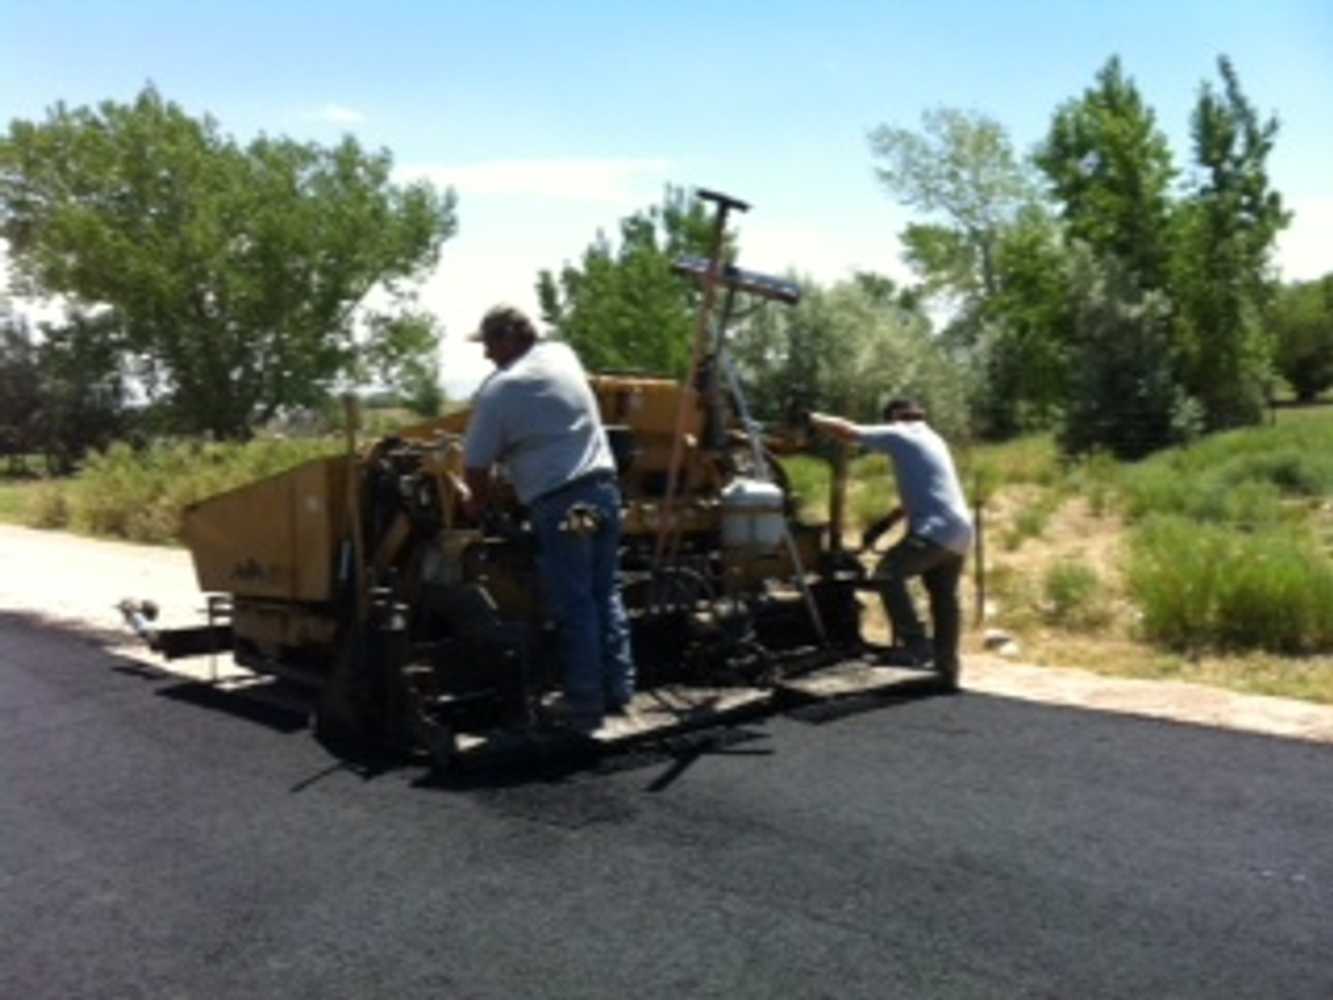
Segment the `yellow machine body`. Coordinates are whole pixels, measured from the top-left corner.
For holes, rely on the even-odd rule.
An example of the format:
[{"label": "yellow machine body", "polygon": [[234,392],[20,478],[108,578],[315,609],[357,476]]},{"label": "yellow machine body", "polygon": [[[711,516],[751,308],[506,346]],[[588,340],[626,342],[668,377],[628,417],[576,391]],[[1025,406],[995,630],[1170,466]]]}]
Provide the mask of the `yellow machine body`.
[{"label": "yellow machine body", "polygon": [[[534,696],[560,682],[536,571],[535,546],[521,509],[499,483],[500,517],[479,525],[466,516],[462,441],[470,413],[466,409],[398,432],[358,452],[318,459],[195,504],[185,513],[183,533],[203,591],[230,596],[229,642],[239,663],[310,685],[320,692],[320,717],[378,731],[387,742],[439,745],[439,726],[424,720],[448,718],[447,728],[466,727],[477,702],[488,698],[496,707],[477,724],[513,724]],[[791,498],[769,486],[764,495],[785,497],[786,543],[749,548],[725,543],[727,486],[754,474],[755,449],[741,438],[711,433],[697,393],[668,379],[601,375],[590,380],[617,455],[623,501],[622,580],[644,687],[675,676],[683,662],[694,679],[723,662],[768,670],[772,658],[753,654],[764,643],[810,648],[812,600],[807,586],[803,604],[792,581],[814,578],[829,560],[828,526],[800,524],[792,515]],[[818,589],[823,615],[856,636],[856,604],[847,587]],[[672,534],[665,568],[656,554],[668,509]],[[679,464],[671,488],[673,449]],[[754,512],[771,520],[773,509]]]},{"label": "yellow machine body", "polygon": [[312,460],[287,471],[206,499],[185,511],[182,538],[192,554],[201,590],[212,592],[226,592],[241,597],[303,602],[327,601],[332,598],[333,562],[339,541],[346,533],[348,458],[330,457]]}]

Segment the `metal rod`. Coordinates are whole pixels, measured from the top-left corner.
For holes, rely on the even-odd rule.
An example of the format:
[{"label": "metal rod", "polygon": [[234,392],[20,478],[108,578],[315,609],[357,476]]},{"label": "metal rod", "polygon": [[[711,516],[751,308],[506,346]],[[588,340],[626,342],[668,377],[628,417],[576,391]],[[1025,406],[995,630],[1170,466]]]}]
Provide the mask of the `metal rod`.
[{"label": "metal rod", "polygon": [[975,538],[974,579],[975,583],[976,605],[974,615],[975,627],[980,627],[985,620],[986,582],[983,519],[984,506],[979,501],[975,507]]},{"label": "metal rod", "polygon": [[832,475],[830,490],[830,536],[829,541],[830,551],[835,554],[840,554],[844,547],[843,534],[845,529],[848,465],[848,445],[840,440],[834,442],[834,455],[831,469]]},{"label": "metal rod", "polygon": [[745,211],[749,205],[715,192],[701,189],[697,193],[700,198],[715,201],[717,205],[714,218],[708,268],[704,275],[703,296],[697,321],[690,367],[678,404],[668,471],[667,487],[660,513],[653,565],[654,570],[660,569],[667,548],[668,536],[675,531],[674,503],[682,456],[684,431],[687,408],[693,400],[698,369],[709,335],[709,321],[714,305],[721,267],[721,259],[724,247],[726,217],[733,206]]},{"label": "metal rod", "polygon": [[[729,356],[720,351],[717,361],[726,375],[729,388],[736,403],[739,417],[751,448],[757,474],[764,482],[770,482],[767,459],[762,447],[756,423],[751,419],[747,402]],[[796,582],[821,645],[827,646],[828,639],[822,619],[807,580],[800,556],[790,529],[790,524],[784,510],[783,523],[783,537],[791,563],[794,569]]]}]

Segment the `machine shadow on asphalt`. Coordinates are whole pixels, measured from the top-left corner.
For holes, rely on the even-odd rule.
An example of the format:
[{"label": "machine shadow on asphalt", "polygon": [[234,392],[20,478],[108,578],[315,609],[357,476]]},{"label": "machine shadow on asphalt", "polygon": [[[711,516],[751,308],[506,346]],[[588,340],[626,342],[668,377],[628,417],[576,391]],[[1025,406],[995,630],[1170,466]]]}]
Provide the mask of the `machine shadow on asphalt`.
[{"label": "machine shadow on asphalt", "polygon": [[658,794],[673,786],[696,763],[708,756],[771,756],[780,751],[768,743],[772,736],[762,725],[765,718],[784,718],[811,725],[822,725],[851,717],[937,697],[956,697],[958,692],[944,691],[931,681],[830,699],[791,703],[746,723],[731,723],[668,735],[627,746],[604,745],[574,738],[566,743],[545,747],[541,753],[503,755],[440,772],[429,771],[412,784],[417,787],[446,791],[469,791],[559,782],[567,779],[657,768],[661,770],[643,789]]},{"label": "machine shadow on asphalt", "polygon": [[40,632],[54,632],[88,645],[99,647],[118,662],[118,670],[139,676],[157,678],[174,676],[169,672],[158,668],[147,662],[118,654],[115,650],[128,644],[123,628],[102,627],[71,619],[55,617],[31,611],[0,610],[0,630],[22,629]]},{"label": "machine shadow on asphalt", "polygon": [[362,746],[321,737],[310,730],[310,707],[294,688],[272,678],[237,688],[189,678],[122,653],[124,633],[34,613],[0,611],[0,625],[59,633],[96,648],[109,659],[111,672],[158,685],[154,695],[189,708],[219,713],[283,734],[308,732],[330,756],[330,764],[292,786],[295,794],[333,775],[351,773],[366,781],[412,768],[423,771],[410,785],[421,790],[461,792],[563,782],[578,777],[595,780],[598,775],[657,769],[643,790],[657,795],[671,788],[697,763],[708,756],[770,756],[777,752],[763,723],[768,718],[785,718],[814,726],[943,694],[927,682],[824,699],[787,701],[743,722],[735,720],[624,745],[609,745],[576,737],[544,744],[534,753],[530,747],[438,771],[418,756],[373,752]]},{"label": "machine shadow on asphalt", "polygon": [[156,690],[158,696],[199,708],[220,712],[283,733],[294,733],[308,729],[308,714],[293,707],[218,688],[206,682],[188,681]]}]

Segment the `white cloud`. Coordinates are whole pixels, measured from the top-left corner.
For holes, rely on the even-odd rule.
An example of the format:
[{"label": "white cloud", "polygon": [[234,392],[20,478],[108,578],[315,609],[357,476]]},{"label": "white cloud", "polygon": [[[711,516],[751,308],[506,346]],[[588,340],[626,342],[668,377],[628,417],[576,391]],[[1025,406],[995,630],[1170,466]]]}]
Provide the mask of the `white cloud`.
[{"label": "white cloud", "polygon": [[[465,398],[491,369],[479,345],[465,341],[465,335],[476,327],[486,309],[500,301],[512,303],[539,320],[534,281],[540,268],[558,268],[563,260],[577,257],[598,227],[611,229],[619,212],[590,203],[568,213],[551,212],[535,217],[528,211],[514,211],[504,198],[464,200],[473,209],[457,237],[445,243],[440,266],[420,290],[420,303],[438,316],[447,327],[442,352],[442,381],[451,398]],[[909,276],[899,260],[897,242],[888,230],[856,234],[817,222],[767,223],[744,216],[738,219],[741,267],[777,275],[791,269],[825,283],[849,278],[854,269],[874,270],[904,282]]]},{"label": "white cloud", "polygon": [[670,163],[661,158],[553,158],[526,160],[495,160],[463,165],[406,165],[398,172],[407,179],[427,179],[438,185],[449,185],[461,192],[474,195],[526,196],[610,205],[638,205],[643,199],[645,191],[660,192]]},{"label": "white cloud", "polygon": [[1287,207],[1294,213],[1291,225],[1278,236],[1276,257],[1284,281],[1305,281],[1314,279],[1333,271],[1333,244],[1328,236],[1333,230],[1333,197],[1289,198]]},{"label": "white cloud", "polygon": [[505,302],[518,306],[539,322],[535,283],[537,271],[558,263],[542,252],[541,245],[525,245],[522,240],[464,238],[446,244],[440,266],[420,289],[420,303],[443,321],[445,328],[442,356],[441,380],[451,399],[467,398],[493,366],[485,358],[480,344],[467,341],[466,336],[477,327],[485,311],[496,303]]},{"label": "white cloud", "polygon": [[11,286],[12,277],[9,266],[9,252],[7,242],[0,239],[0,313],[9,310],[34,324],[47,323],[58,323],[67,316],[67,303],[63,296],[56,296],[33,299],[19,297],[13,294]]},{"label": "white cloud", "polygon": [[809,223],[802,225],[771,224],[757,220],[740,223],[740,267],[780,275],[791,269],[801,277],[809,276],[824,285],[849,279],[856,271],[868,271],[886,275],[902,284],[912,283],[913,276],[901,259],[899,243],[890,230],[878,231],[852,231],[838,226],[836,221],[830,226]]},{"label": "white cloud", "polygon": [[314,113],[313,117],[324,122],[337,125],[354,125],[364,123],[366,119],[366,115],[358,110],[337,104],[329,103]]},{"label": "white cloud", "polygon": [[465,398],[491,369],[479,345],[467,342],[464,335],[476,328],[484,311],[497,302],[511,302],[539,321],[535,284],[539,269],[558,269],[564,261],[578,258],[600,229],[613,233],[620,217],[659,198],[669,164],[657,158],[566,158],[531,160],[493,160],[461,165],[407,165],[395,171],[400,181],[427,179],[437,185],[451,185],[460,192],[460,231],[444,245],[439,267],[420,289],[420,302],[442,320],[446,329],[442,353],[442,381],[451,398]]}]

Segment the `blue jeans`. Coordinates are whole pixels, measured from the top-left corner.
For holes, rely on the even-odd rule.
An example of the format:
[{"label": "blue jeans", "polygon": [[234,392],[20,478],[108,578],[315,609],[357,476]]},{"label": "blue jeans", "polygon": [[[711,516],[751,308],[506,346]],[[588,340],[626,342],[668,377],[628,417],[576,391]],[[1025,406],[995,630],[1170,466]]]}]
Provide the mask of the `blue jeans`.
[{"label": "blue jeans", "polygon": [[[621,530],[619,489],[613,477],[582,480],[533,501],[529,511],[538,542],[538,564],[547,610],[558,626],[565,693],[572,709],[579,713],[597,717],[628,702],[634,692],[635,673],[628,620],[617,582],[618,554]],[[559,530],[570,508],[579,502],[595,508],[601,515],[599,527],[591,535]]]}]

